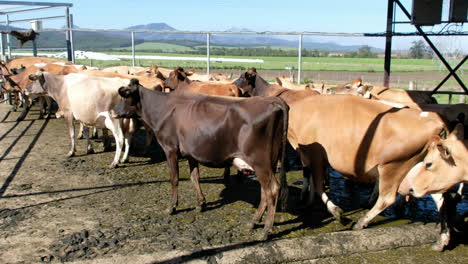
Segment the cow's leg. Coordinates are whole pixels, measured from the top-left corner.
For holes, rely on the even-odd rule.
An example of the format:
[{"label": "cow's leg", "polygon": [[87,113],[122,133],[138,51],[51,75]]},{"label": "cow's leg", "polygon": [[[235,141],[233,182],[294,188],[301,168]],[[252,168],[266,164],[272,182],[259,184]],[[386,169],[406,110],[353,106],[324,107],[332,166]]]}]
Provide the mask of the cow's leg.
[{"label": "cow's leg", "polygon": [[231,166],[226,166],[224,169],[223,175],[223,179],[225,187],[226,187],[230,186],[231,182],[230,167]]},{"label": "cow's leg", "polygon": [[40,96],[36,99],[38,100],[39,108],[39,115],[38,119],[42,119],[44,118],[45,106],[45,100],[44,96]]},{"label": "cow's leg", "polygon": [[52,112],[53,100],[50,96],[44,96],[44,99],[47,105],[47,118],[50,118],[52,116]]},{"label": "cow's leg", "polygon": [[[328,211],[341,223],[343,223],[342,214],[343,214],[343,210],[332,202],[329,198],[327,194],[325,192],[325,179],[324,177],[326,172],[326,168],[323,163],[321,163],[313,166],[312,174],[314,177],[309,181],[313,182],[313,183],[315,187],[315,191],[322,201],[326,206]],[[313,195],[313,193],[310,194]]]},{"label": "cow's leg", "polygon": [[401,163],[389,163],[391,164],[381,165],[378,166],[379,174],[379,195],[375,204],[355,225],[352,229],[361,229],[367,226],[369,222],[384,210],[394,203],[396,200],[397,191],[401,181],[407,172]]},{"label": "cow's leg", "polygon": [[311,166],[303,166],[303,183],[301,191],[300,199],[301,201],[305,206],[312,205],[315,199],[315,194],[314,190],[315,190],[312,171],[310,167]]},{"label": "cow's leg", "polygon": [[440,216],[440,226],[441,224],[440,236],[438,240],[432,247],[433,250],[438,251],[443,251],[444,248],[449,244],[450,240],[450,229],[447,225],[447,210],[443,194],[432,194],[431,196],[435,203],[439,212]]},{"label": "cow's leg", "polygon": [[123,134],[122,129],[120,125],[120,121],[117,119],[112,119],[110,116],[109,112],[108,112],[100,114],[105,117],[105,125],[112,133],[115,139],[116,145],[116,151],[113,162],[111,163],[110,168],[114,168],[118,166],[119,159],[121,155],[122,151],[123,141]]},{"label": "cow's leg", "polygon": [[199,181],[200,177],[199,172],[199,166],[198,162],[192,159],[189,159],[190,174],[191,180],[196,190],[197,194],[198,203],[197,208],[198,211],[201,212],[203,211],[206,205],[206,200],[202,192]]},{"label": "cow's leg", "polygon": [[93,148],[92,143],[90,139],[89,130],[90,130],[88,126],[83,126],[83,132],[85,136],[86,140],[87,148],[87,154],[93,154],[95,153]]},{"label": "cow's leg", "polygon": [[77,136],[78,139],[83,139],[84,137],[84,133],[83,135],[84,129],[84,125],[80,120],[79,125]]},{"label": "cow's leg", "polygon": [[[18,115],[17,121],[21,121],[25,118],[29,111],[32,103],[29,97],[30,96],[23,95],[23,110],[19,116]],[[22,95],[22,93],[17,93],[20,94]]]},{"label": "cow's leg", "polygon": [[109,132],[107,128],[103,128],[102,130],[103,134],[102,139],[104,148],[103,152],[106,152],[111,151],[111,141],[109,137]]},{"label": "cow's leg", "polygon": [[[265,225],[262,234],[260,238],[263,240],[267,239],[268,235],[272,228],[274,222],[274,218],[276,211],[276,207],[279,195],[280,186],[274,175],[273,170],[264,170],[256,168],[255,171],[257,178],[261,185],[261,188],[264,195],[263,199],[266,204],[267,210],[267,214],[265,220]],[[260,206],[259,207],[255,216],[261,216],[265,209]]]},{"label": "cow's leg", "polygon": [[264,213],[267,207],[266,196],[266,195],[263,188],[261,188],[261,199],[257,210],[252,220],[248,225],[249,230],[250,229],[254,229],[256,225],[258,225],[259,224]]},{"label": "cow's leg", "polygon": [[171,188],[172,191],[171,196],[171,204],[167,211],[170,214],[174,214],[176,210],[176,208],[178,204],[178,190],[179,172],[179,168],[177,158],[177,151],[174,149],[167,150],[165,149],[164,148],[166,156],[170,174]]},{"label": "cow's leg", "polygon": [[154,135],[154,134],[150,128],[145,127],[145,132],[146,136],[145,143],[144,152],[147,154],[149,154],[150,150],[150,148]]},{"label": "cow's leg", "polygon": [[136,119],[120,119],[121,121],[121,125],[123,129],[124,133],[124,137],[125,149],[124,154],[121,160],[122,163],[128,162],[129,150],[130,152],[132,136],[135,132],[137,129],[137,123]]},{"label": "cow's leg", "polygon": [[91,136],[93,139],[97,139],[99,137],[98,132],[98,128],[95,126],[92,127],[92,132]]},{"label": "cow's leg", "polygon": [[76,149],[75,134],[74,127],[73,116],[71,112],[66,112],[68,113],[64,113],[64,119],[66,123],[68,129],[71,146],[70,150],[67,155],[67,157],[71,157],[74,156]]}]

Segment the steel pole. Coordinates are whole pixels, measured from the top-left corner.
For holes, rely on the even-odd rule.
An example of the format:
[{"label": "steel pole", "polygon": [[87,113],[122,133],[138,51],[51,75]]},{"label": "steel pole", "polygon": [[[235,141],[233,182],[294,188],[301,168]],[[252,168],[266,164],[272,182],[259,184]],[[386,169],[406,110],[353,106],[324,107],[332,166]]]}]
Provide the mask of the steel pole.
[{"label": "steel pole", "polygon": [[209,76],[210,72],[210,38],[211,34],[209,33],[207,33],[207,73]]},{"label": "steel pole", "polygon": [[384,72],[384,81],[383,85],[388,88],[389,88],[390,79],[391,65],[391,57],[392,41],[393,27],[394,9],[395,5],[394,0],[388,0],[387,13],[387,17],[386,38],[385,51]]},{"label": "steel pole", "polygon": [[73,29],[74,25],[73,20],[73,16],[74,15],[70,14],[68,20],[69,18],[70,30],[70,39],[71,55],[72,62],[75,63],[74,47],[73,34]]},{"label": "steel pole", "polygon": [[0,34],[0,47],[2,58],[3,61],[5,53],[4,46],[4,34]]},{"label": "steel pole", "polygon": [[132,64],[135,68],[136,65],[135,52],[135,32],[131,32],[131,36],[132,52]]},{"label": "steel pole", "polygon": [[[11,44],[9,32],[6,37],[7,43],[8,59],[12,58],[11,57]],[[6,24],[7,32],[11,31],[10,30],[9,23],[9,17],[10,16],[6,15]]]},{"label": "steel pole", "polygon": [[69,61],[73,61],[72,54],[72,50],[70,36],[70,20],[69,16],[70,16],[69,8],[67,7],[65,12],[66,22],[67,29],[65,33],[66,35],[66,42],[67,56],[67,60]]},{"label": "steel pole", "polygon": [[302,48],[303,36],[301,33],[299,36],[299,41],[298,58],[298,74],[297,83],[300,84],[301,82],[302,63]]}]

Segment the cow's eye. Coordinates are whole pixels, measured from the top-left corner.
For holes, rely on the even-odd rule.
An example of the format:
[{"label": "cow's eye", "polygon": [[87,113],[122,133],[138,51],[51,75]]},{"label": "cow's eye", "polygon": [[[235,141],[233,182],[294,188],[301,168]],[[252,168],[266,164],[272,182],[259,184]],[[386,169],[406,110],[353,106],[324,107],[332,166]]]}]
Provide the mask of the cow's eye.
[{"label": "cow's eye", "polygon": [[430,169],[432,167],[433,163],[431,162],[427,162],[426,161],[425,166],[426,169]]}]

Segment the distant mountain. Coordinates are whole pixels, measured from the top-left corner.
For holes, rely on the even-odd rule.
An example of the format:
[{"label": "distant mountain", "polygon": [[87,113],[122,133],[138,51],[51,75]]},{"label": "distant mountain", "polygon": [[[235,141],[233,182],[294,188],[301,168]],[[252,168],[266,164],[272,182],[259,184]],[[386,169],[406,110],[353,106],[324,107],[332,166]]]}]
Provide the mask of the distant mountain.
[{"label": "distant mountain", "polygon": [[135,30],[160,30],[171,31],[175,31],[176,29],[170,26],[165,23],[149,23],[151,24],[142,25],[138,25],[129,27],[126,29]]}]

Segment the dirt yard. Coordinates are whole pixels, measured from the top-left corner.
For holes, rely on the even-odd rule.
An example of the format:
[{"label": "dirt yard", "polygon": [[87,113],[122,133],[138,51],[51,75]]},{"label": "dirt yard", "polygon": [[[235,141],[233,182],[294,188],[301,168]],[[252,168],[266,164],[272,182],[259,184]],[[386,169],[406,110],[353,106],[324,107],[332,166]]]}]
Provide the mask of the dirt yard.
[{"label": "dirt yard", "polygon": [[[143,154],[142,131],[137,134],[130,157],[130,162],[114,169],[108,168],[115,152],[104,152],[100,139],[94,140],[95,154],[85,156],[85,140],[78,140],[77,155],[71,158],[64,157],[70,148],[64,121],[60,119],[37,120],[38,110],[34,107],[23,122],[15,122],[19,112],[10,112],[8,105],[0,104],[0,263],[80,262],[85,263],[177,263],[181,262],[208,263],[272,263],[276,262],[317,263],[468,263],[468,252],[465,239],[457,240],[447,252],[439,253],[430,251],[430,245],[437,236],[437,229],[433,223],[437,217],[433,210],[420,209],[407,210],[403,217],[396,218],[390,213],[377,217],[374,222],[365,232],[376,232],[370,238],[394,228],[401,230],[366,246],[367,250],[352,251],[355,244],[358,248],[359,240],[336,239],[338,244],[333,247],[342,251],[311,257],[303,254],[313,250],[306,246],[308,242],[320,247],[327,239],[319,236],[342,234],[368,234],[360,231],[348,231],[354,221],[366,212],[359,204],[351,203],[349,194],[343,194],[338,204],[346,209],[349,220],[345,225],[336,222],[320,205],[305,210],[298,206],[301,171],[289,171],[288,176],[290,192],[290,211],[277,213],[273,233],[266,244],[254,240],[261,228],[250,231],[246,225],[253,216],[260,198],[259,185],[253,177],[241,179],[239,183],[227,188],[223,185],[222,169],[201,168],[202,188],[209,204],[204,212],[195,211],[196,195],[189,178],[187,161],[180,160],[179,209],[175,215],[170,216],[164,213],[169,204],[170,183],[164,157],[155,144],[150,154]],[[291,254],[297,251],[301,258],[274,258],[277,246],[272,246],[262,259],[255,255],[260,245],[266,251],[268,243],[284,243],[290,243],[287,252]],[[415,235],[412,243],[395,242],[401,237],[410,234]],[[240,261],[233,255],[234,249],[248,251]],[[425,226],[421,224],[421,217],[414,218],[414,210],[430,224]],[[372,247],[387,241],[393,242],[391,246]],[[181,253],[191,258],[180,258]]]}]

